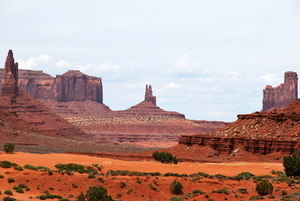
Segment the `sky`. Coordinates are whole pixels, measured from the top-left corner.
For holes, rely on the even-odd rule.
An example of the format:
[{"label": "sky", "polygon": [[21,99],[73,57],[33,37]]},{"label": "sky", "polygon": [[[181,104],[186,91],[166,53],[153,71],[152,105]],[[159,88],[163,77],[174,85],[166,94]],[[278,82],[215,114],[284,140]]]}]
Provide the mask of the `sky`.
[{"label": "sky", "polygon": [[113,110],[124,110],[144,100],[145,86],[151,84],[159,107],[168,111],[176,111],[183,114],[189,119],[202,120],[235,121],[238,114],[246,114],[261,110],[263,91],[266,85],[278,86],[283,80],[285,71],[294,71],[299,73],[300,65],[300,0],[257,0],[245,1],[235,0],[217,1],[189,0],[185,1],[171,0],[128,0],[124,1],[116,0],[71,0],[45,0],[41,1],[31,0],[0,0],[0,61],[3,65],[9,48],[13,50],[15,59],[21,69],[41,70],[53,76],[64,73],[68,70],[79,70],[88,75],[102,78],[103,90],[103,102]]}]

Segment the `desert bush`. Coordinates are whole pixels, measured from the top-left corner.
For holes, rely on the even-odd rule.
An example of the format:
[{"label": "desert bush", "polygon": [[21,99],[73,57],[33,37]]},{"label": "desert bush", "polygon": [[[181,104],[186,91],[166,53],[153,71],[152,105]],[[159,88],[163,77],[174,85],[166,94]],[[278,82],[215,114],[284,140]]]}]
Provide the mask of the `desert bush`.
[{"label": "desert bush", "polygon": [[294,191],[296,192],[292,192],[289,196],[292,198],[300,198],[300,192],[298,191]]},{"label": "desert bush", "polygon": [[69,199],[67,198],[62,198],[57,201],[69,201]]},{"label": "desert bush", "polygon": [[126,193],[129,194],[133,191],[133,189],[129,189],[129,191],[128,189]]},{"label": "desert bush", "polygon": [[4,144],[4,151],[7,153],[13,153],[14,149],[15,149],[15,145],[10,143],[6,143],[8,144]]},{"label": "desert bush", "polygon": [[183,186],[179,181],[175,180],[173,180],[173,181],[170,185],[170,189],[171,193],[177,195],[182,194],[182,190]]},{"label": "desert bush", "polygon": [[23,168],[20,166],[15,166],[14,169],[19,171],[23,171]]},{"label": "desert bush", "polygon": [[294,183],[295,185],[295,181],[290,179],[286,181],[289,187],[293,186]]},{"label": "desert bush", "polygon": [[120,182],[119,186],[122,188],[125,188],[127,186],[125,182]]},{"label": "desert bush", "polygon": [[28,164],[27,164],[23,166],[25,167],[23,168],[33,170],[38,170],[38,168],[32,165]]},{"label": "desert bush", "polygon": [[285,156],[283,159],[283,165],[285,169],[284,170],[287,176],[300,176],[300,150],[296,150],[293,154],[289,156]]},{"label": "desert bush", "polygon": [[248,189],[246,188],[239,187],[238,190],[241,194],[248,194]]},{"label": "desert bush", "polygon": [[72,183],[72,187],[75,188],[77,188],[78,187],[76,183]]},{"label": "desert bush", "polygon": [[5,189],[4,194],[10,195],[13,195],[13,192],[10,190],[6,190]]},{"label": "desert bush", "polygon": [[107,190],[104,187],[100,186],[91,186],[93,187],[89,187],[89,188],[86,192],[86,194],[84,194],[81,192],[77,198],[76,201],[93,201],[100,200],[111,201],[113,200],[110,195],[107,194]]},{"label": "desert bush", "polygon": [[95,175],[93,174],[88,174],[88,179],[96,178],[95,177]]},{"label": "desert bush", "polygon": [[140,180],[136,180],[137,183],[140,184],[143,182]]},{"label": "desert bush", "polygon": [[158,191],[157,187],[156,187],[151,184],[149,184],[150,189],[154,191]]},{"label": "desert bush", "polygon": [[181,201],[182,200],[181,197],[177,196],[172,196],[172,198],[171,196],[169,200],[172,201]]},{"label": "desert bush", "polygon": [[3,197],[3,201],[16,201],[16,199],[12,197]]},{"label": "desert bush", "polygon": [[287,195],[287,193],[284,189],[283,191],[282,189],[281,194],[283,196]]},{"label": "desert bush", "polygon": [[8,183],[16,182],[15,181],[15,179],[13,178],[9,178],[7,179]]},{"label": "desert bush", "polygon": [[249,172],[243,172],[237,175],[238,176],[244,180],[248,180],[254,178],[255,176],[255,175]]},{"label": "desert bush", "polygon": [[231,192],[226,188],[221,188],[223,189],[213,190],[212,193],[226,194],[227,195]]},{"label": "desert bush", "polygon": [[217,174],[214,176],[218,179],[226,179],[228,177],[226,176],[221,174]]},{"label": "desert bush", "polygon": [[204,194],[206,193],[204,192],[203,191],[199,189],[196,189],[192,191],[192,193],[197,195]]},{"label": "desert bush", "polygon": [[4,175],[0,175],[0,178],[4,178]]},{"label": "desert bush", "polygon": [[98,180],[102,183],[106,182],[105,181],[102,177],[99,177]]},{"label": "desert bush", "polygon": [[0,163],[0,167],[5,168],[9,168],[19,166],[15,163],[11,163],[10,161],[1,161]]},{"label": "desert bush", "polygon": [[95,174],[96,173],[97,175],[98,169],[98,168],[91,166],[86,166],[74,163],[70,163],[66,164],[56,164],[55,167],[60,171],[58,172],[63,171],[68,171],[82,173]]},{"label": "desert bush", "polygon": [[167,152],[160,152],[156,151],[154,152],[153,152],[152,156],[155,160],[160,162],[163,163],[171,163],[178,164],[178,161],[175,155],[174,157],[171,153]]},{"label": "desert bush", "polygon": [[18,187],[15,189],[17,193],[24,193],[24,190],[22,188]]},{"label": "desert bush", "polygon": [[46,172],[51,171],[50,168],[43,166],[37,166],[36,168],[41,171],[42,171]]},{"label": "desert bush", "polygon": [[23,183],[21,183],[17,185],[19,186],[17,187],[23,188],[27,188],[27,185]]},{"label": "desert bush", "polygon": [[261,196],[267,195],[272,193],[273,191],[273,185],[269,182],[265,180],[261,182],[259,182],[256,186],[256,192]]}]

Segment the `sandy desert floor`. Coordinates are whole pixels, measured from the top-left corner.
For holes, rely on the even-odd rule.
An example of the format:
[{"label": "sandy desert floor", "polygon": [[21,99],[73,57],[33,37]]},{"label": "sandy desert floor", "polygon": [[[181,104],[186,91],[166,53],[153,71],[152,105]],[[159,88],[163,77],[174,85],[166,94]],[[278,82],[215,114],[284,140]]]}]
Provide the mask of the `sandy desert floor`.
[{"label": "sandy desert floor", "polygon": [[[55,169],[54,165],[61,163],[74,163],[86,165],[90,165],[97,163],[102,166],[104,175],[91,179],[87,179],[87,174],[81,174],[77,173],[71,175],[56,173],[49,175],[45,172],[30,170],[18,171],[11,168],[0,168],[0,174],[5,176],[0,181],[0,190],[2,194],[0,198],[7,196],[3,192],[8,189],[13,191],[13,197],[19,200],[40,200],[35,197],[42,195],[47,191],[52,194],[59,195],[70,200],[75,200],[80,192],[86,192],[89,186],[94,186],[101,185],[105,187],[110,195],[115,199],[124,200],[170,200],[173,195],[169,190],[171,182],[176,179],[184,185],[183,194],[179,195],[184,200],[248,200],[250,196],[257,195],[255,188],[256,184],[251,180],[244,180],[238,181],[234,180],[211,178],[202,178],[194,179],[190,177],[156,176],[116,176],[106,175],[108,170],[124,170],[144,172],[159,172],[163,174],[170,172],[182,174],[190,174],[199,172],[203,172],[211,175],[220,174],[228,176],[234,176],[242,172],[250,172],[256,176],[265,175],[270,175],[272,170],[279,171],[283,171],[282,163],[267,163],[241,162],[219,163],[195,163],[183,162],[176,165],[162,164],[157,162],[135,161],[127,161],[79,155],[67,154],[34,154],[18,152],[13,154],[6,154],[2,152],[0,155],[0,161],[8,161],[16,163],[22,167],[27,164],[38,166],[45,166],[51,169]],[[296,187],[292,188],[285,182],[273,182],[274,190],[273,196],[281,195],[281,191],[285,190],[289,193],[294,192]],[[200,189],[207,193],[188,199],[182,197],[196,189]],[[12,188],[20,183],[24,183],[31,189],[22,193],[18,193]],[[213,190],[224,188],[225,186],[230,192],[228,195],[224,194],[212,193]],[[240,187],[247,188],[248,192],[246,195],[239,192]],[[14,178],[15,182],[9,184],[6,178]],[[124,182],[127,186],[121,187],[120,182]],[[103,178],[104,183],[99,181],[98,177]],[[76,189],[71,185],[76,182]],[[141,181],[139,184],[137,180]]]}]

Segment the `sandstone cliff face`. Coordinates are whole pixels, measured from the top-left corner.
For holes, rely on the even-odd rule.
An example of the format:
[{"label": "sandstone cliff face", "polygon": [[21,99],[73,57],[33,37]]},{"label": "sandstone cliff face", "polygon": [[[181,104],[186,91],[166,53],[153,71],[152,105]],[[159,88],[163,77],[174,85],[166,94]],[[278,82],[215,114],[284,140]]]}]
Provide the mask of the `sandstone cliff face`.
[{"label": "sandstone cliff face", "polygon": [[286,154],[290,154],[295,150],[300,148],[300,99],[292,103],[285,108],[280,110],[273,110],[269,112],[257,112],[252,114],[242,115],[238,115],[238,120],[219,130],[203,135],[186,136],[181,136],[179,140],[179,144],[194,145],[204,146],[208,145],[221,153],[232,154],[234,149],[241,149],[253,153],[267,154],[279,151]]},{"label": "sandstone cliff face", "polygon": [[263,107],[262,111],[268,111],[272,109],[278,109],[286,107],[289,104],[297,100],[298,98],[298,77],[296,72],[287,71],[289,72],[285,72],[284,79],[284,83],[283,83],[278,86],[273,88],[272,86],[268,85],[267,85],[263,91]]},{"label": "sandstone cliff face", "polygon": [[[29,94],[38,99],[46,99],[55,100],[59,102],[78,101],[92,100],[99,103],[103,103],[102,87],[102,83],[101,78],[89,76],[84,74],[79,71],[75,70],[71,70],[67,72],[62,75],[58,75],[54,78],[48,74],[47,74],[42,71],[22,70],[22,68],[19,72],[19,88]],[[0,76],[5,74],[4,70],[0,69]]]},{"label": "sandstone cliff face", "polygon": [[152,87],[150,84],[149,86],[147,85],[146,84],[145,97],[144,101],[150,102],[154,105],[156,106],[156,98],[157,97],[153,96]]},{"label": "sandstone cliff face", "polygon": [[13,54],[11,50],[10,50],[7,57],[4,70],[4,82],[2,88],[2,93],[0,97],[0,109],[5,119],[0,120],[7,123],[9,119],[11,125],[16,125],[32,132],[37,131],[47,135],[54,136],[64,136],[67,138],[81,137],[85,136],[89,136],[53,112],[48,108],[32,97],[22,91],[18,89],[18,66],[14,63]]}]

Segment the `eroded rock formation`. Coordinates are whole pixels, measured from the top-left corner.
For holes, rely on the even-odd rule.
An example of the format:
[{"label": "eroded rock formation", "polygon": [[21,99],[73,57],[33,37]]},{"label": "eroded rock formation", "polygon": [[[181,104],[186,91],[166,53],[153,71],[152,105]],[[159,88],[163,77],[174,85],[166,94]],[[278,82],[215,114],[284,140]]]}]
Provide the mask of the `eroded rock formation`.
[{"label": "eroded rock formation", "polygon": [[174,117],[185,118],[185,115],[177,112],[170,111],[166,111],[157,106],[156,105],[156,98],[157,97],[153,96],[152,87],[151,85],[146,85],[145,96],[145,97],[144,101],[143,101],[138,104],[133,106],[126,110],[114,111],[112,114],[113,117],[124,117],[143,116],[170,116]]},{"label": "eroded rock formation", "polygon": [[285,72],[284,79],[284,83],[283,83],[276,87],[273,87],[269,85],[267,85],[263,91],[263,107],[262,111],[268,111],[272,109],[278,109],[286,107],[289,104],[297,100],[298,98],[298,77],[296,72],[288,71],[289,72]]},{"label": "eroded rock formation", "polygon": [[[55,78],[47,74],[42,71],[37,71],[19,69],[19,88],[29,94],[38,99],[45,99],[54,100],[58,102],[80,101],[91,100],[99,103],[103,103],[102,87],[102,83],[101,78],[86,75],[77,70],[71,70],[61,75],[57,75]],[[3,69],[0,69],[0,76],[6,74]],[[6,86],[5,82],[2,84]]]},{"label": "eroded rock formation", "polygon": [[281,152],[286,154],[290,154],[295,150],[300,148],[300,99],[290,104],[285,108],[280,110],[272,110],[268,112],[257,112],[250,114],[242,115],[238,115],[238,120],[219,130],[203,135],[181,136],[179,140],[179,144],[206,146],[208,145],[221,153],[231,154],[236,149],[241,149],[254,154],[258,153],[263,154],[268,154],[274,152]]},{"label": "eroded rock formation", "polygon": [[11,51],[10,49],[6,58],[4,69],[4,80],[2,88],[3,95],[8,95],[14,97],[18,96],[17,95],[18,89],[18,63],[15,63],[14,61],[12,49]]},{"label": "eroded rock formation", "polygon": [[5,74],[4,82],[2,89],[2,93],[0,97],[0,109],[2,114],[5,114],[5,121],[9,120],[11,125],[17,125],[27,129],[33,132],[37,131],[42,133],[46,135],[55,136],[63,136],[67,138],[73,138],[76,136],[78,137],[89,136],[55,113],[35,99],[33,97],[18,89],[18,65],[14,64],[14,60],[12,51],[10,50],[7,57],[4,70]]},{"label": "eroded rock formation", "polygon": [[150,102],[154,105],[156,106],[156,98],[157,97],[153,96],[152,87],[150,84],[149,86],[147,85],[146,84],[145,97],[144,101]]}]

